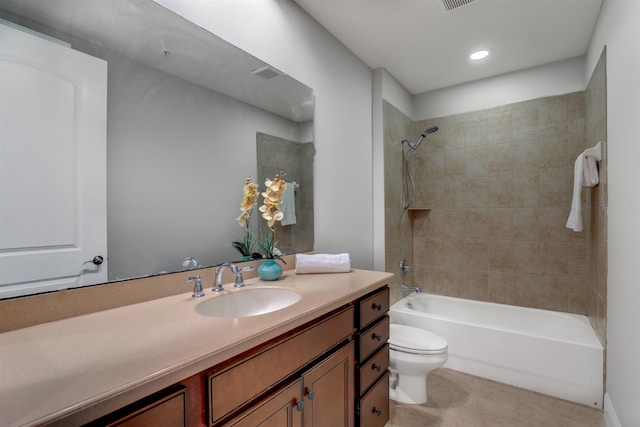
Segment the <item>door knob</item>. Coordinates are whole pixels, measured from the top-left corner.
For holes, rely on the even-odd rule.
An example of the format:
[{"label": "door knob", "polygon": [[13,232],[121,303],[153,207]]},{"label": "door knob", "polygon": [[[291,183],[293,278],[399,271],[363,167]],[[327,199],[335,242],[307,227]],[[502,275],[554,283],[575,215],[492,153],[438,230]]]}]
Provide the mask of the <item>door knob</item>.
[{"label": "door knob", "polygon": [[101,265],[104,261],[104,259],[102,256],[98,255],[91,260],[84,262],[83,265],[85,264],[92,263],[97,266]]}]

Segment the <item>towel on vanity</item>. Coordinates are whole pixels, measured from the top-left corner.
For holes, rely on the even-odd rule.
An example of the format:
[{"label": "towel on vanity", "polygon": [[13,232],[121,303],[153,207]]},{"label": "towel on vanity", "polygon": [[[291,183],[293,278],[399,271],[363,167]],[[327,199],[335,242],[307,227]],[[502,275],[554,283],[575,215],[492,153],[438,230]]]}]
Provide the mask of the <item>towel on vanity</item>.
[{"label": "towel on vanity", "polygon": [[570,213],[566,224],[566,228],[570,228],[574,231],[579,232],[583,230],[581,195],[581,187],[595,187],[599,182],[599,176],[596,161],[601,160],[601,141],[597,145],[586,150],[578,156],[574,164],[574,176],[573,195]]},{"label": "towel on vanity", "polygon": [[281,225],[283,226],[296,224],[295,199],[295,185],[292,183],[287,183],[287,184],[282,196],[282,202],[280,208],[283,214],[283,217],[281,221]]},{"label": "towel on vanity", "polygon": [[341,273],[350,272],[351,268],[350,255],[349,253],[342,253],[340,254],[296,254],[296,274],[323,273]]}]

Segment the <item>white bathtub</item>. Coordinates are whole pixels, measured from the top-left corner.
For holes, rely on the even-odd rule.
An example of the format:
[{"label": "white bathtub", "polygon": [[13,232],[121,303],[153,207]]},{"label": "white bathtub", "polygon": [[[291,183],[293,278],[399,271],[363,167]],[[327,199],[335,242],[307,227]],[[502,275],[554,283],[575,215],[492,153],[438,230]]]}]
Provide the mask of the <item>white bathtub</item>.
[{"label": "white bathtub", "polygon": [[586,317],[580,315],[441,296],[424,293],[414,293],[393,304],[390,310],[391,323],[415,326],[434,332],[447,340],[449,357],[445,367],[597,408],[603,408],[603,348]]}]

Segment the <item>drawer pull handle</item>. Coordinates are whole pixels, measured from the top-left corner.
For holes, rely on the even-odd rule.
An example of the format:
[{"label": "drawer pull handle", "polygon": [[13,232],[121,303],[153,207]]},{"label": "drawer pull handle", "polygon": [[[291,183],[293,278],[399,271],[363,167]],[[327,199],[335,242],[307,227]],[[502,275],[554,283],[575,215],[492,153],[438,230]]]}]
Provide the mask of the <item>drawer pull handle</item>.
[{"label": "drawer pull handle", "polygon": [[378,409],[377,410],[374,406],[372,409],[372,413],[376,414],[377,416],[381,416],[382,414],[382,410]]},{"label": "drawer pull handle", "polygon": [[379,341],[381,341],[382,337],[380,334],[377,334],[373,333],[372,335],[372,339]]},{"label": "drawer pull handle", "polygon": [[381,311],[382,307],[381,304],[373,303],[372,305],[372,309],[377,311]]},{"label": "drawer pull handle", "polygon": [[309,390],[307,394],[308,397],[311,401],[314,398],[315,394],[314,390]]},{"label": "drawer pull handle", "polygon": [[381,370],[381,366],[374,363],[372,365],[372,369],[377,371],[380,372]]}]

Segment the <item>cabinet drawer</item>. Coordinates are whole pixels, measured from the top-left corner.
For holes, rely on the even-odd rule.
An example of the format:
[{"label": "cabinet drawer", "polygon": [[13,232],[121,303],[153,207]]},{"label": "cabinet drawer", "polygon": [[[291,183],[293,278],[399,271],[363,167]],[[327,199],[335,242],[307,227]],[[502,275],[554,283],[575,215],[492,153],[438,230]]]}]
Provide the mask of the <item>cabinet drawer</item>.
[{"label": "cabinet drawer", "polygon": [[381,427],[385,425],[389,418],[389,374],[387,372],[360,401],[360,421],[359,425],[363,427]]},{"label": "cabinet drawer", "polygon": [[357,360],[363,361],[369,357],[375,350],[385,344],[389,337],[389,319],[387,315],[384,318],[363,332],[358,337],[359,359]]},{"label": "cabinet drawer", "polygon": [[386,345],[378,350],[371,359],[361,365],[358,369],[359,386],[360,394],[363,394],[375,381],[379,377],[385,373],[389,365],[389,352],[388,345]]},{"label": "cabinet drawer", "polygon": [[213,423],[248,401],[254,398],[308,363],[319,355],[325,352],[352,335],[353,331],[353,308],[349,307],[316,325],[293,336],[274,346],[243,361],[227,370],[207,377],[208,386],[209,424]]},{"label": "cabinet drawer", "polygon": [[383,290],[360,301],[358,305],[359,307],[358,314],[359,312],[359,327],[362,329],[372,322],[386,313],[389,309],[390,304],[389,299],[389,288],[384,288]]},{"label": "cabinet drawer", "polygon": [[186,427],[186,389],[183,387],[163,397],[149,397],[90,423],[84,426],[89,427],[99,426],[104,427],[139,427],[152,426],[175,427]]}]

